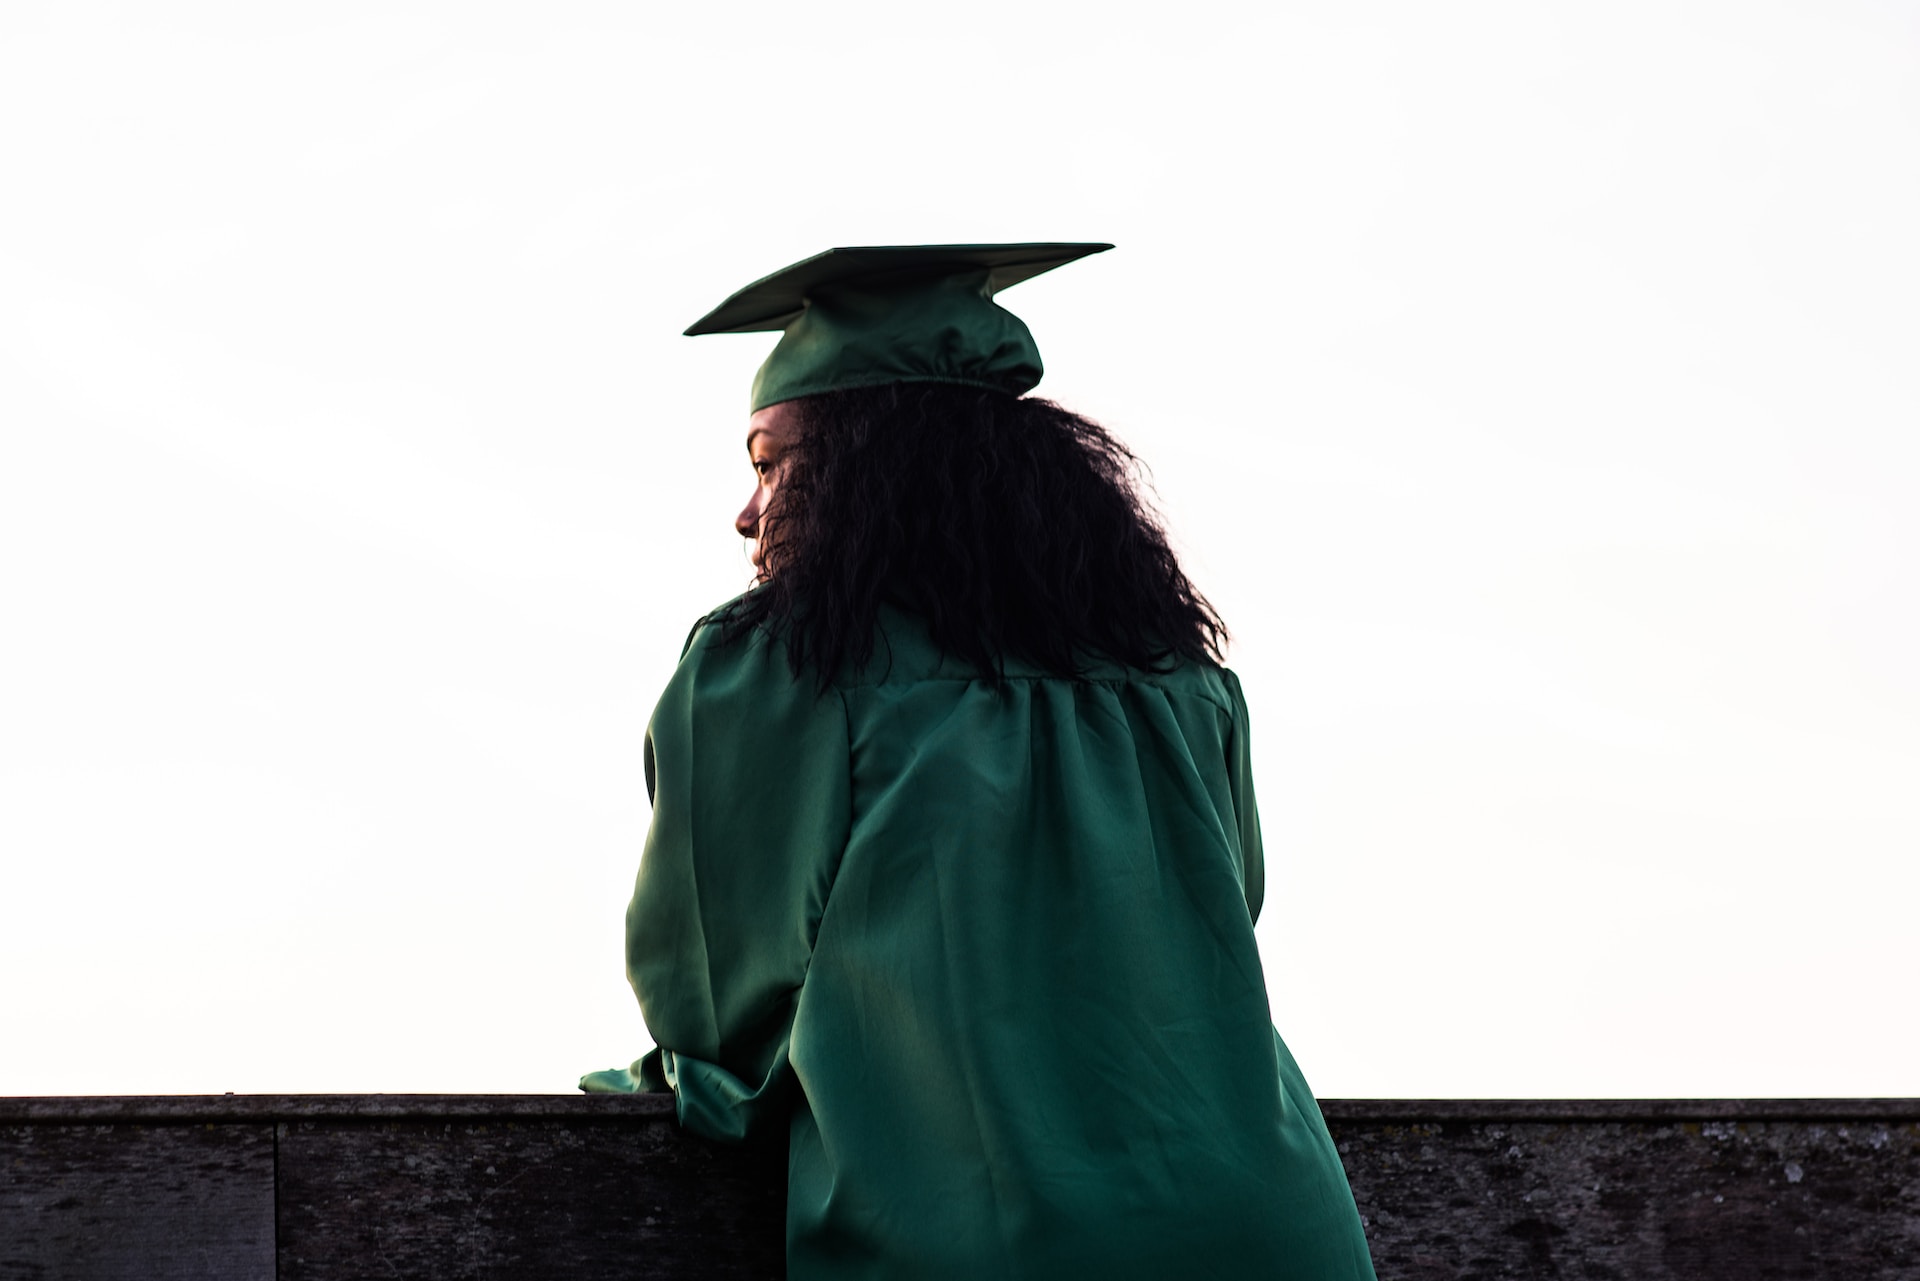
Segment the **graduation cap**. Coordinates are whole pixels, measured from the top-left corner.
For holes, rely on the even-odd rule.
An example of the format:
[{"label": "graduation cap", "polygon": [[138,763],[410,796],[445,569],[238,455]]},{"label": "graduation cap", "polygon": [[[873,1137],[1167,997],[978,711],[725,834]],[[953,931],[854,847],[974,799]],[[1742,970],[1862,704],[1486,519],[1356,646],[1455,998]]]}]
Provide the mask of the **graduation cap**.
[{"label": "graduation cap", "polygon": [[785,331],[753,380],[752,409],[831,390],[924,381],[988,387],[1020,395],[1040,382],[1043,365],[1027,325],[992,301],[996,292],[1059,266],[1114,247],[1103,243],[1029,243],[1021,244],[834,247],[746,286],[684,332],[689,335],[767,331]]}]

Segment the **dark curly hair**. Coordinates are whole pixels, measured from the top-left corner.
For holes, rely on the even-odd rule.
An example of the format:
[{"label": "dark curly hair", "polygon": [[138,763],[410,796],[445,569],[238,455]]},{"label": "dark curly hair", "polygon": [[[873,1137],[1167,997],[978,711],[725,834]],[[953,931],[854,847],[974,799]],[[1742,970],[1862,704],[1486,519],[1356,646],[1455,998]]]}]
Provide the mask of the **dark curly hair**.
[{"label": "dark curly hair", "polygon": [[883,601],[924,619],[935,644],[997,683],[1010,656],[1062,677],[1079,678],[1094,655],[1142,669],[1163,670],[1181,660],[1219,660],[1227,637],[1223,621],[1185,575],[1136,482],[1139,459],[1099,426],[1047,400],[949,384],[907,383],[832,392],[796,400],[798,437],[785,458],[779,490],[759,526],[766,571],[755,588],[716,613],[724,643],[763,625],[782,637],[795,676],[812,669],[824,687],[838,670],[863,667],[874,655],[876,615]]}]

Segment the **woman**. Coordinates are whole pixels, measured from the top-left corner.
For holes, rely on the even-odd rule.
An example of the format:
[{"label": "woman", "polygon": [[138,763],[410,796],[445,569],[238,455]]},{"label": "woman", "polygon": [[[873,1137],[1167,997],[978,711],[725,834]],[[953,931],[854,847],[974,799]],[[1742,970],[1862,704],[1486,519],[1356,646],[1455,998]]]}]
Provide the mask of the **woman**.
[{"label": "woman", "polygon": [[673,1089],[684,1126],[721,1141],[785,1131],[789,1139],[788,1269],[792,1277],[1247,1277],[1355,1281],[1373,1276],[1352,1196],[1312,1095],[1271,1023],[1254,933],[1264,874],[1241,689],[1216,660],[1225,631],[1134,491],[1132,455],[1095,425],[1027,392],[1041,369],[1027,328],[991,300],[1006,285],[1108,246],[1038,245],[833,250],[743,290],[690,332],[783,331],[757,378],[746,446],[759,482],[735,529],[754,542],[758,584],[698,624],[651,722],[645,763],[655,812],[627,921],[629,975],[659,1048],[628,1070],[592,1074],[583,1089]]}]

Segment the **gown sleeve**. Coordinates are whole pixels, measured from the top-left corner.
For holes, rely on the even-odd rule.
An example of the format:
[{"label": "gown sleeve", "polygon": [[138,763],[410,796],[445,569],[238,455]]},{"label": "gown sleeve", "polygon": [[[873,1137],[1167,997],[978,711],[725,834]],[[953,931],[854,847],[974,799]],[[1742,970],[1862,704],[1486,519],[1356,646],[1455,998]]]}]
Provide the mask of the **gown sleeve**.
[{"label": "gown sleeve", "polygon": [[712,1139],[741,1142],[787,1114],[789,1035],[831,882],[847,840],[851,806],[847,719],[840,693],[793,677],[783,653],[759,631],[722,648],[712,625],[697,629],[650,722],[644,757],[653,815],[626,920],[627,974],[658,1048],[628,1068],[590,1074],[580,1082],[583,1090],[673,1090],[681,1124]]},{"label": "gown sleeve", "polygon": [[1250,719],[1244,695],[1237,677],[1230,670],[1223,673],[1230,694],[1232,711],[1231,735],[1227,745],[1229,785],[1237,823],[1242,869],[1242,882],[1251,918],[1257,923],[1264,899],[1264,854],[1250,760]]}]

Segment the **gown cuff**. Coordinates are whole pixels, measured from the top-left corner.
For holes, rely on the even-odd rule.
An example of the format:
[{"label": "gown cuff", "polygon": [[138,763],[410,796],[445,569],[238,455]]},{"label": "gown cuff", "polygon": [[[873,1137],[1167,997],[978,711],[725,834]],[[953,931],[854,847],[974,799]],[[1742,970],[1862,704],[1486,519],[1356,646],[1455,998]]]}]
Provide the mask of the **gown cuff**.
[{"label": "gown cuff", "polygon": [[671,1086],[662,1064],[662,1051],[656,1048],[627,1067],[590,1072],[579,1079],[578,1088],[587,1093],[610,1093],[623,1094],[671,1092]]}]

